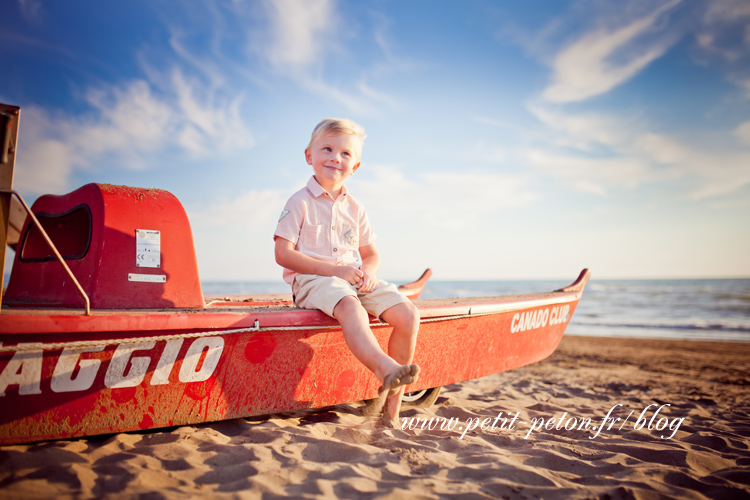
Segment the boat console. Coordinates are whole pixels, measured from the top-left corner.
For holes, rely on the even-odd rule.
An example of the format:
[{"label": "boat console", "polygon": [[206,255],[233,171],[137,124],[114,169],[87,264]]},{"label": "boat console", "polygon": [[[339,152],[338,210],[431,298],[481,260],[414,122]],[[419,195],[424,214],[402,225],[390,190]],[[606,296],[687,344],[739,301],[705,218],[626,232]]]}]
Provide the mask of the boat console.
[{"label": "boat console", "polygon": [[[178,199],[168,191],[91,183],[65,195],[46,195],[37,199],[31,209],[89,299],[91,308],[107,309],[204,308],[205,304],[200,284],[191,228],[185,211]],[[85,300],[33,221],[28,217],[21,230],[11,275],[2,303],[13,306],[34,306],[83,307]]]}]

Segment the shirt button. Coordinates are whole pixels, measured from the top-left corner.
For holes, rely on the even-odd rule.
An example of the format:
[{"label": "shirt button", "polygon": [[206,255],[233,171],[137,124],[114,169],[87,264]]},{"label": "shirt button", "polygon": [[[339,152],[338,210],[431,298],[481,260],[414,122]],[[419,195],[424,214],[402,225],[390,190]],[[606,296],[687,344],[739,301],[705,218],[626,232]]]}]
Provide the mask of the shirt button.
[{"label": "shirt button", "polygon": [[334,226],[332,226],[332,230],[335,230],[337,228]]},{"label": "shirt button", "polygon": [[337,248],[333,248],[333,251],[334,253],[337,252]]}]

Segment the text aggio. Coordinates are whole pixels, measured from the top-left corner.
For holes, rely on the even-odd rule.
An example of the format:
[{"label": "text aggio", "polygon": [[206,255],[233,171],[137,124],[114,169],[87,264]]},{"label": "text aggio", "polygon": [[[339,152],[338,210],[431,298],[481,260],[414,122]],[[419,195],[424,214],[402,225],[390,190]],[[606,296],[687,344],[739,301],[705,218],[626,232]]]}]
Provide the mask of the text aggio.
[{"label": "text aggio", "polygon": [[[58,358],[49,384],[54,392],[64,392],[85,391],[92,387],[102,364],[103,360],[94,358],[81,358],[82,354],[104,351],[105,345],[64,349]],[[146,377],[152,360],[149,356],[133,356],[134,351],[147,351],[156,347],[156,340],[138,343],[118,345],[112,355],[104,377],[104,385],[111,389],[134,387],[140,385]],[[184,383],[205,381],[213,374],[219,362],[224,346],[224,340],[221,336],[197,338],[193,341],[182,360],[178,375],[179,381]],[[42,363],[43,359],[42,351],[17,351],[0,374],[0,396],[5,396],[5,390],[11,385],[19,385],[18,393],[22,395],[41,394]],[[170,383],[169,378],[185,339],[172,339],[167,341],[150,379],[150,385],[162,385]]]}]

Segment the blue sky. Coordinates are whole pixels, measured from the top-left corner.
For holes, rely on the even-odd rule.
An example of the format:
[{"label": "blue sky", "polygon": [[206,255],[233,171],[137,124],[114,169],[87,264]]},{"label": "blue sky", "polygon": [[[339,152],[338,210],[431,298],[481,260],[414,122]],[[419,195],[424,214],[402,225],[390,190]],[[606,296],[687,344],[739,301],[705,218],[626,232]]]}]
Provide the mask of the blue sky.
[{"label": "blue sky", "polygon": [[63,194],[91,181],[166,189],[181,199],[192,223],[202,280],[281,280],[281,271],[273,260],[272,233],[285,200],[313,174],[302,155],[313,126],[325,116],[349,117],[362,124],[368,132],[361,167],[347,185],[368,210],[382,258],[381,277],[398,280],[416,277],[427,265],[435,270],[435,279],[505,279],[572,278],[585,266],[600,278],[716,277],[750,276],[750,4],[746,0],[606,2],[602,1],[450,2],[295,0],[50,2],[22,0],[3,2],[0,62],[4,70],[0,101],[23,106],[15,187],[29,201],[44,193]]}]

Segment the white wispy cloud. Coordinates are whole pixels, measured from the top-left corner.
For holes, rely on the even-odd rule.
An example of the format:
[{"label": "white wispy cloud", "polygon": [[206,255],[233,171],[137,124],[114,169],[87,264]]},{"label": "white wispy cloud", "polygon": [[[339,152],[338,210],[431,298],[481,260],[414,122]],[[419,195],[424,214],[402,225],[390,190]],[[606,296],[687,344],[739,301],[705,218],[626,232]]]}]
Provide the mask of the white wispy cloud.
[{"label": "white wispy cloud", "polygon": [[330,41],[335,37],[325,36],[327,30],[334,30],[340,33],[338,18],[334,0],[264,0],[263,6],[267,14],[270,25],[267,33],[269,37],[266,41],[255,40],[260,46],[264,55],[271,64],[277,68],[294,72],[311,67],[318,63],[326,50],[336,50],[336,46]]},{"label": "white wispy cloud", "polygon": [[[725,74],[728,81],[745,89],[745,97],[750,97],[750,4],[745,0],[720,0],[696,3],[679,0],[663,0],[659,2],[637,1],[622,3],[611,3],[579,0],[566,12],[541,27],[532,29],[507,26],[500,28],[499,39],[510,39],[523,47],[530,54],[552,68],[551,80],[541,94],[546,102],[563,103],[579,102],[608,92],[627,82],[664,54],[678,41],[686,39],[694,43],[691,52],[696,62],[704,66],[718,66]],[[581,30],[580,24],[589,22],[594,24]]]},{"label": "white wispy cloud", "polygon": [[179,143],[184,148],[198,154],[220,153],[250,147],[253,143],[252,135],[246,127],[242,118],[240,109],[243,97],[241,92],[228,102],[216,97],[216,93],[201,91],[199,82],[189,80],[179,69],[174,69],[172,73],[172,81],[177,97],[176,110],[180,119]]},{"label": "white wispy cloud", "polygon": [[135,80],[121,86],[91,89],[86,94],[85,99],[95,109],[91,114],[63,119],[65,127],[61,138],[82,153],[82,158],[89,159],[95,155],[110,151],[152,151],[160,146],[170,134],[171,129],[175,127],[174,110],[154,94],[149,84],[142,80]]},{"label": "white wispy cloud", "polygon": [[[221,64],[227,61],[222,61],[217,64],[217,57],[223,60],[220,50],[213,48],[210,52],[210,56],[201,56],[197,50],[190,48],[186,45],[187,37],[183,29],[173,26],[169,26],[171,34],[169,41],[169,45],[172,50],[189,69],[196,72],[202,76],[203,80],[209,82],[209,87],[213,90],[219,89],[227,84],[226,69],[223,69]],[[152,76],[156,72],[151,68],[147,68]],[[216,31],[220,33],[222,32],[217,25]],[[212,46],[219,45],[219,42],[215,42]]]},{"label": "white wispy cloud", "polygon": [[584,151],[589,151],[603,145],[610,147],[634,140],[634,132],[640,125],[638,116],[620,116],[616,117],[594,112],[582,113],[570,113],[561,109],[535,103],[528,103],[526,109],[551,131],[554,144],[565,147],[572,147]]},{"label": "white wispy cloud", "polygon": [[750,29],[747,24],[750,19],[750,2],[743,0],[721,0],[707,3],[707,7],[701,19],[702,23],[696,37],[701,48],[724,58],[730,62],[735,62],[748,56],[750,47]]},{"label": "white wispy cloud", "polygon": [[[668,134],[652,132],[645,118],[616,116],[599,113],[576,114],[535,105],[528,108],[547,127],[549,134],[546,147],[540,146],[526,151],[525,155],[530,163],[548,174],[564,179],[567,185],[580,191],[603,195],[617,189],[630,189],[643,185],[679,180],[684,187],[684,195],[697,199],[711,198],[728,194],[750,184],[750,154],[745,148],[722,144],[700,143]],[[735,128],[734,135],[740,141],[750,140],[750,121]]]},{"label": "white wispy cloud", "polygon": [[17,165],[14,177],[14,188],[25,195],[60,192],[68,187],[68,180],[75,163],[79,158],[72,147],[59,137],[59,121],[52,118],[49,113],[40,108],[31,106],[22,109],[19,130],[19,150],[17,156]]},{"label": "white wispy cloud", "polygon": [[689,192],[693,199],[712,199],[730,194],[750,184],[750,153],[731,153],[719,155],[711,155],[699,154],[687,165],[695,176],[694,188]]},{"label": "white wispy cloud", "polygon": [[730,76],[729,80],[744,90],[744,94],[745,98],[750,99],[750,76]]},{"label": "white wispy cloud", "polygon": [[[220,199],[210,205],[186,207],[193,231],[197,255],[201,265],[201,278],[210,280],[271,279],[280,280],[282,269],[274,262],[272,237],[280,212],[290,193],[283,193],[279,190],[251,190],[229,199]],[[238,267],[238,263],[244,264]]]},{"label": "white wispy cloud", "polygon": [[74,116],[36,106],[25,107],[22,111],[22,121],[19,133],[21,150],[18,156],[18,166],[15,181],[16,188],[27,193],[61,192],[67,189],[70,177],[75,169],[94,170],[97,158],[109,153],[119,153],[123,167],[130,168],[144,168],[142,154],[152,152],[162,144],[174,126],[173,110],[165,104],[154,97],[145,81],[135,81],[122,87],[90,90],[84,98],[93,109],[87,114]]},{"label": "white wispy cloud", "polygon": [[650,63],[662,55],[676,41],[675,37],[668,34],[654,38],[644,39],[643,35],[652,32],[662,17],[681,0],[675,0],[656,8],[653,12],[613,29],[601,28],[585,33],[561,51],[554,59],[552,83],[545,89],[542,95],[547,101],[561,103],[580,101],[607,92],[636,75]]},{"label": "white wispy cloud", "polygon": [[743,89],[745,98],[750,99],[750,2],[743,0],[723,0],[709,2],[701,18],[701,22],[695,35],[700,51],[697,56],[700,63],[708,66],[712,64],[714,59],[719,59],[726,74],[727,80]]},{"label": "white wispy cloud", "polygon": [[639,151],[645,154],[647,158],[657,159],[670,164],[689,187],[687,194],[694,199],[714,199],[731,194],[750,184],[750,151],[741,148],[733,149],[711,148],[703,147],[656,134],[647,134],[636,145]]},{"label": "white wispy cloud", "polygon": [[750,121],[746,121],[738,126],[733,132],[735,137],[742,143],[750,146]]},{"label": "white wispy cloud", "polygon": [[715,146],[698,144],[656,133],[644,133],[625,154],[641,157],[652,164],[659,164],[667,168],[671,179],[682,179],[688,188],[686,194],[693,199],[713,199],[734,193],[750,184],[750,152],[741,148],[723,148],[719,145]]},{"label": "white wispy cloud", "polygon": [[[368,200],[368,210],[373,210],[391,221],[402,219],[405,206],[420,208],[417,212],[410,214],[411,225],[448,229],[465,228],[504,210],[531,205],[540,199],[540,194],[533,189],[530,174],[511,175],[488,171],[452,173],[422,173],[414,175],[406,175],[403,169],[392,165],[367,165],[367,176],[353,176],[349,183],[356,195]],[[461,199],[460,204],[452,203],[458,195]],[[393,200],[403,200],[404,205],[400,205]],[[381,193],[389,193],[384,198]]]},{"label": "white wispy cloud", "polygon": [[609,158],[590,158],[549,151],[537,150],[529,150],[526,154],[527,160],[548,175],[563,179],[568,186],[576,190],[602,196],[606,195],[611,189],[633,189],[645,183],[653,181],[658,175],[645,160],[634,158],[621,157]]},{"label": "white wispy cloud", "polygon": [[186,79],[176,68],[173,72],[171,94],[161,93],[145,80],[133,80],[120,85],[92,88],[85,92],[83,98],[90,107],[87,112],[73,116],[54,111],[32,106],[22,110],[21,142],[23,154],[19,154],[16,181],[17,188],[29,193],[60,192],[68,188],[68,181],[74,170],[96,170],[97,161],[106,155],[116,155],[120,168],[148,168],[153,162],[154,155],[176,146],[185,153],[193,155],[222,154],[252,146],[252,136],[244,125],[239,109],[241,95],[229,102],[214,102],[214,96],[202,89],[200,83]]},{"label": "white wispy cloud", "polygon": [[[306,92],[340,105],[357,114],[376,114],[383,106],[394,108],[399,104],[397,99],[374,87],[367,76],[371,74],[379,75],[386,66],[391,71],[408,71],[408,64],[402,61],[397,64],[392,64],[396,59],[388,48],[382,17],[378,17],[374,33],[356,31],[342,18],[336,0],[266,0],[261,3],[262,9],[261,24],[256,28],[248,30],[247,37],[251,52],[257,54],[270,65],[276,73],[289,79]],[[374,61],[366,67],[357,65],[357,57],[348,46],[349,42],[364,43],[368,41],[381,49],[383,61]],[[341,67],[346,67],[347,78],[332,80],[330,74],[342,75]],[[239,9],[240,15],[247,16],[247,12]],[[328,71],[331,67],[337,68],[334,72]]]},{"label": "white wispy cloud", "polygon": [[38,0],[18,0],[20,11],[25,20],[30,22],[34,22],[38,21],[43,14],[44,11],[42,3]]},{"label": "white wispy cloud", "polygon": [[[550,63],[554,71],[550,83],[538,98],[526,107],[545,127],[548,134],[546,144],[536,140],[537,146],[526,151],[526,158],[539,169],[564,179],[568,186],[581,191],[603,195],[617,189],[678,180],[684,195],[697,199],[712,199],[738,191],[750,183],[750,160],[743,146],[750,143],[750,124],[742,123],[733,130],[734,144],[725,139],[696,141],[691,139],[690,132],[655,132],[649,122],[647,109],[631,109],[619,115],[597,112],[571,112],[568,105],[605,93],[624,83],[666,52],[673,43],[687,35],[695,36],[697,62],[709,66],[717,57],[723,61],[727,79],[749,90],[750,77],[742,61],[750,60],[750,4],[741,0],[727,0],[687,6],[678,11],[679,0],[673,0],[651,9],[650,13],[634,18],[621,14],[622,21],[613,20],[613,11],[621,8],[609,6],[599,7],[599,27],[585,32],[563,47]],[[693,136],[700,136],[693,125]]]},{"label": "white wispy cloud", "polygon": [[231,199],[221,199],[210,205],[190,211],[191,221],[195,227],[220,227],[227,229],[233,226],[242,226],[243,230],[252,231],[268,224],[268,220],[275,225],[279,214],[285,203],[290,193],[285,193],[280,190],[268,189],[270,190],[251,190],[243,193]]}]

